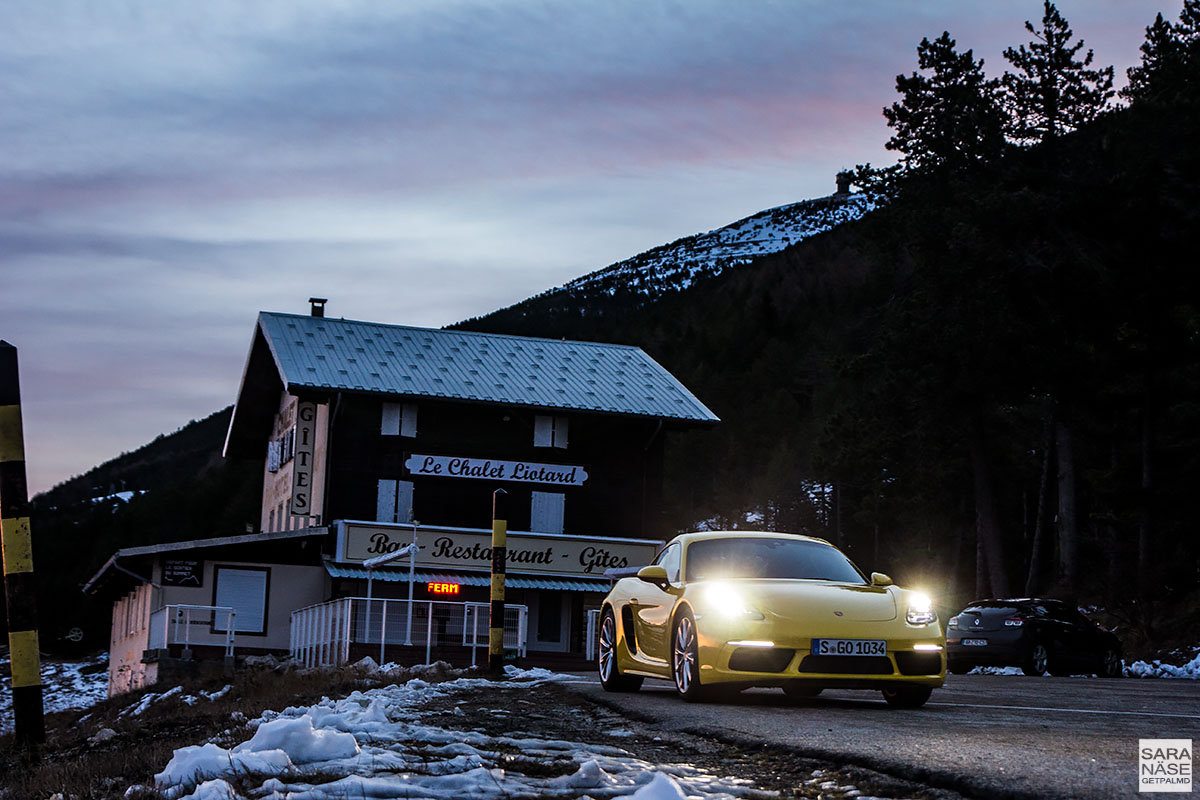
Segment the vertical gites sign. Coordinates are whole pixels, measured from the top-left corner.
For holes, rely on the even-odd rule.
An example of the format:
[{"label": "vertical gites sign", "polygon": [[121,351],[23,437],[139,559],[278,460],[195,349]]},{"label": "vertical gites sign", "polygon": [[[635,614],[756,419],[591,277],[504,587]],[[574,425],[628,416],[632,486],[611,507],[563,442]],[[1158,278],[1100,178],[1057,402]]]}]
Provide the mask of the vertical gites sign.
[{"label": "vertical gites sign", "polygon": [[310,516],[312,512],[313,469],[317,414],[316,403],[300,401],[297,406],[297,415],[290,514],[301,516]]}]

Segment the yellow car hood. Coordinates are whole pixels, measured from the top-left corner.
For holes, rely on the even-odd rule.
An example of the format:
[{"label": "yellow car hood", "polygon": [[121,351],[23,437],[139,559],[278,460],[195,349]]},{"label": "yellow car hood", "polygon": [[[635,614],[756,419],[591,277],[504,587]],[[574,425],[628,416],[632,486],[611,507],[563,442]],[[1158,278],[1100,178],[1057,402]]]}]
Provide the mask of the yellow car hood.
[{"label": "yellow car hood", "polygon": [[879,622],[897,619],[897,607],[894,593],[883,587],[800,580],[765,580],[738,582],[738,589],[742,591],[747,601],[766,615],[780,621],[806,621],[839,617],[848,621]]}]

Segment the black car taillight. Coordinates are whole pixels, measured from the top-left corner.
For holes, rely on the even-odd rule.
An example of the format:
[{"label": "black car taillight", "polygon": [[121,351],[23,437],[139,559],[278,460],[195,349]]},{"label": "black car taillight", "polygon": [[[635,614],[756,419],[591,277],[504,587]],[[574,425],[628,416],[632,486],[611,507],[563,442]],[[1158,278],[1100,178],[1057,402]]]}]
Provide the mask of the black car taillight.
[{"label": "black car taillight", "polygon": [[958,615],[954,615],[948,620],[947,627],[957,627]]},{"label": "black car taillight", "polygon": [[1004,625],[1007,627],[1019,627],[1025,624],[1028,620],[1022,617],[1009,617],[1004,620]]}]

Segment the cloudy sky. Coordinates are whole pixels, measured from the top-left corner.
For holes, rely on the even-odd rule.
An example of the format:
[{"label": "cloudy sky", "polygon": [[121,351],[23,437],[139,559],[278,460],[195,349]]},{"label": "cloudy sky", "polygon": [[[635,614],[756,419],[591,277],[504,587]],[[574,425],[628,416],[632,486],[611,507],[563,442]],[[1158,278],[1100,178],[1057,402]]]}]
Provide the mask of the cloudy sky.
[{"label": "cloudy sky", "polygon": [[[917,42],[946,30],[1000,74],[1002,48],[1029,40],[1022,21],[1041,19],[1041,0],[822,0],[732,1],[344,0],[41,0],[7,4],[0,41],[0,338],[19,347],[30,493],[42,490],[233,402],[258,310],[307,313],[309,295],[328,296],[330,316],[437,327],[494,310],[667,241],[718,227],[765,208],[829,194],[840,168],[893,161],[880,108],[895,100],[894,75],[915,69]],[[1131,65],[1157,9],[1175,20],[1181,0],[1062,0],[1059,7],[1102,64]]]}]

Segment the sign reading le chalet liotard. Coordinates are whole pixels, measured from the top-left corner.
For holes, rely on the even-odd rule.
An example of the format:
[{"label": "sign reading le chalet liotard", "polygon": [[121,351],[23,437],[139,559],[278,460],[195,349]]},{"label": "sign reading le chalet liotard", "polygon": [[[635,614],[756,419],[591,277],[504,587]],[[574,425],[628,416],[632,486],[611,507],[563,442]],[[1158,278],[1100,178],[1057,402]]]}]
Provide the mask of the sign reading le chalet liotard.
[{"label": "sign reading le chalet liotard", "polygon": [[580,466],[446,456],[427,455],[413,453],[405,461],[405,466],[411,475],[496,480],[530,483],[543,483],[564,486],[583,486],[589,474]]}]

